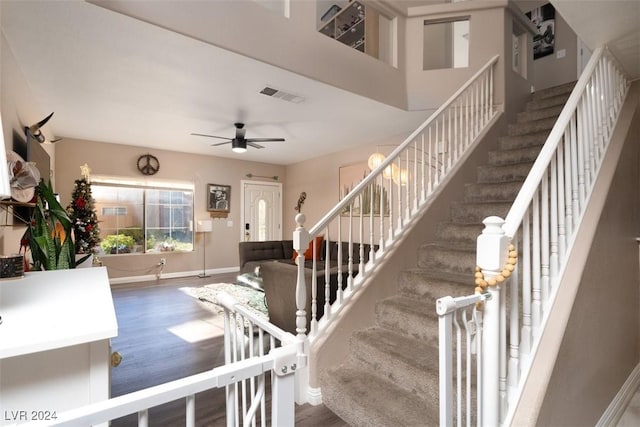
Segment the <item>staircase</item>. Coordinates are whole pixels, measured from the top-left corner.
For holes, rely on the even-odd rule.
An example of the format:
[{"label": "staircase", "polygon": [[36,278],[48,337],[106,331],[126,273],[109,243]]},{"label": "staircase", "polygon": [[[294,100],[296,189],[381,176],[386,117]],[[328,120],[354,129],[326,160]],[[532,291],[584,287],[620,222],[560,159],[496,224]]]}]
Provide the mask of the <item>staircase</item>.
[{"label": "staircase", "polygon": [[508,136],[500,137],[498,150],[488,152],[488,164],[478,168],[477,182],[466,185],[463,199],[451,205],[450,222],[439,224],[436,241],[422,244],[417,255],[417,267],[400,273],[398,295],[378,302],[376,309],[376,323],[373,327],[355,332],[350,339],[349,359],[343,364],[324,373],[321,377],[323,403],[349,424],[355,426],[421,426],[438,424],[438,320],[435,310],[435,300],[444,295],[460,296],[472,293],[475,262],[476,239],[482,229],[482,220],[489,215],[505,215],[510,207],[573,87],[573,83],[536,92],[524,111],[518,114],[517,122],[509,125]]}]

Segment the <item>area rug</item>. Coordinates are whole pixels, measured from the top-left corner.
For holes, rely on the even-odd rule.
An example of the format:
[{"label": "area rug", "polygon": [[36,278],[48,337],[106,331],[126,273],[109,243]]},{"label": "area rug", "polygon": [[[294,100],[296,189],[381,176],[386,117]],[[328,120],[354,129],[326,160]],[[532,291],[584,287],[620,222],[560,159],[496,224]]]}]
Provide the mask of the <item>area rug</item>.
[{"label": "area rug", "polygon": [[216,283],[200,287],[189,287],[181,288],[185,293],[201,301],[217,312],[221,313],[225,310],[218,302],[218,296],[220,292],[224,292],[232,296],[243,306],[258,316],[268,320],[268,313],[265,301],[265,293],[240,285],[225,283]]}]

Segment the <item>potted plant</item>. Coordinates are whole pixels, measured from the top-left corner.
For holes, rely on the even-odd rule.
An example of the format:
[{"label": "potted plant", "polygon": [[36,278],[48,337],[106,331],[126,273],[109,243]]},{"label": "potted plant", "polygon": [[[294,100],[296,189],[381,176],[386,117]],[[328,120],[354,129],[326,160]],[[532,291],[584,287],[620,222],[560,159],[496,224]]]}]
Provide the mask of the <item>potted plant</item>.
[{"label": "potted plant", "polygon": [[30,249],[34,270],[51,270],[75,268],[76,264],[74,245],[72,238],[72,223],[66,211],[60,204],[56,198],[50,183],[46,184],[42,179],[36,189],[36,204],[32,218],[23,236],[21,245]]}]

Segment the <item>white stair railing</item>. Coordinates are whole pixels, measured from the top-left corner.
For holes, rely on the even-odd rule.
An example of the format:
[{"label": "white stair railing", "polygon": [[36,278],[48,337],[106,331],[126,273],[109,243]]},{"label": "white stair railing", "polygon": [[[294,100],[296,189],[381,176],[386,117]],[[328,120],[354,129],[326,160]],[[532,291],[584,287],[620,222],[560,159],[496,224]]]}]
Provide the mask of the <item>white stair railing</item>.
[{"label": "white stair railing", "polygon": [[[309,231],[304,228],[305,217],[302,213],[296,216],[297,229],[294,233],[294,248],[297,252],[298,271],[296,289],[297,302],[296,323],[299,342],[304,343],[308,336],[311,342],[335,319],[342,306],[367,280],[371,272],[423,211],[434,194],[459,166],[480,138],[498,116],[494,100],[494,75],[499,56],[494,56],[464,85],[370,173]],[[304,252],[313,241],[312,260],[305,265]],[[305,283],[305,269],[311,268],[311,284]],[[323,236],[323,249],[317,245],[316,236]],[[324,267],[317,268],[320,257],[324,262]],[[307,332],[307,315],[312,319]]]},{"label": "white stair railing", "polygon": [[[106,423],[131,414],[138,414],[138,426],[145,427],[151,424],[148,409],[183,398],[185,405],[185,427],[196,426],[196,395],[207,390],[226,387],[227,427],[254,426],[295,426],[295,372],[306,359],[300,355],[295,336],[280,329],[246,309],[231,296],[221,293],[217,299],[225,311],[225,365],[212,370],[64,412],[56,413],[56,418],[47,422],[47,426],[88,426]],[[271,394],[270,414],[267,414],[266,394],[269,389]],[[42,422],[21,423],[20,427],[43,426]],[[268,377],[271,383],[270,389],[265,385]]]},{"label": "white stair railing", "polygon": [[[620,66],[605,48],[599,48],[594,53],[567,102],[505,219],[490,217],[484,220],[486,227],[478,240],[477,264],[483,277],[477,282],[488,297],[482,313],[482,359],[480,376],[482,385],[478,390],[478,400],[482,399],[478,425],[488,426],[509,425],[543,331],[558,288],[579,225],[589,201],[590,195],[630,84]],[[513,272],[502,270],[507,263],[510,243],[517,252],[518,262]],[[452,418],[445,418],[440,425],[452,425]],[[501,275],[511,277],[505,281],[494,279]],[[441,399],[441,405],[448,407],[451,403]],[[449,375],[441,366],[441,375]]]}]

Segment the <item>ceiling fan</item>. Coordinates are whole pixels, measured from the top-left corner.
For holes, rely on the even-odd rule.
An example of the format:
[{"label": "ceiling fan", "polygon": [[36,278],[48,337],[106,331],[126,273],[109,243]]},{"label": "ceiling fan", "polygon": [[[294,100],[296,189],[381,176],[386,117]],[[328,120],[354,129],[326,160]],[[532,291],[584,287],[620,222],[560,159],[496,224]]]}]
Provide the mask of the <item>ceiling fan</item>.
[{"label": "ceiling fan", "polygon": [[248,146],[259,149],[265,148],[263,146],[256,143],[257,142],[284,142],[285,138],[245,138],[246,131],[244,123],[237,122],[239,123],[234,123],[236,130],[235,137],[232,138],[196,133],[191,133],[191,135],[215,138],[228,140],[229,141],[212,144],[212,146],[218,146],[231,143],[233,152],[242,153],[246,151]]}]

